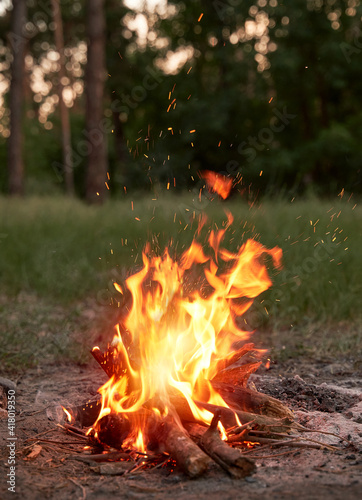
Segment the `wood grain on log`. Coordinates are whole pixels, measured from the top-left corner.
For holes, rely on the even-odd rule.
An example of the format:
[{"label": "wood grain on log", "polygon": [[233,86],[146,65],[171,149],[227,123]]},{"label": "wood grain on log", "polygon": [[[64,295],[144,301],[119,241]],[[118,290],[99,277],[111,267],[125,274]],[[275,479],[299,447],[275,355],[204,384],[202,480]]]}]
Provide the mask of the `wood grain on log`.
[{"label": "wood grain on log", "polygon": [[204,433],[199,442],[200,447],[233,478],[240,479],[250,475],[255,472],[256,468],[254,461],[241,455],[240,451],[231,447],[222,440],[217,429],[217,424],[220,418],[219,412],[214,417],[208,430]]},{"label": "wood grain on log", "polygon": [[175,460],[179,467],[191,477],[198,477],[205,472],[210,462],[210,458],[195,444],[187,434],[174,423],[169,421],[164,421],[162,424],[157,426],[156,430],[153,431],[153,438],[158,444],[159,451],[166,452]]}]

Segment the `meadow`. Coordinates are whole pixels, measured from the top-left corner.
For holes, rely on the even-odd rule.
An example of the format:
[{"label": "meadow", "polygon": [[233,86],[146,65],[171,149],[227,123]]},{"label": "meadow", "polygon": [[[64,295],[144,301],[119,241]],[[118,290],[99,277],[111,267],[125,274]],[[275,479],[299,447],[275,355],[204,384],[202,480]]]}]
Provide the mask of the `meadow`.
[{"label": "meadow", "polygon": [[361,330],[362,267],[361,262],[362,234],[362,208],[354,198],[341,195],[332,200],[319,200],[315,198],[263,200],[252,204],[237,194],[227,201],[205,197],[200,200],[191,193],[173,195],[167,192],[157,196],[149,194],[128,195],[118,200],[112,200],[101,206],[88,206],[79,200],[62,197],[33,197],[22,199],[0,198],[0,324],[2,341],[0,356],[3,371],[34,365],[45,359],[51,362],[58,359],[85,362],[88,358],[88,351],[94,341],[104,341],[119,300],[113,282],[121,282],[142,265],[142,249],[148,240],[158,254],[168,245],[172,256],[180,255],[192,241],[201,213],[207,214],[208,219],[201,235],[204,244],[209,230],[225,226],[227,219],[226,211],[232,213],[235,222],[226,231],[223,245],[234,252],[249,238],[255,238],[268,248],[279,246],[283,252],[283,269],[277,270],[268,262],[274,286],[257,298],[247,317],[249,328],[263,332],[276,356],[358,356],[362,339]]}]

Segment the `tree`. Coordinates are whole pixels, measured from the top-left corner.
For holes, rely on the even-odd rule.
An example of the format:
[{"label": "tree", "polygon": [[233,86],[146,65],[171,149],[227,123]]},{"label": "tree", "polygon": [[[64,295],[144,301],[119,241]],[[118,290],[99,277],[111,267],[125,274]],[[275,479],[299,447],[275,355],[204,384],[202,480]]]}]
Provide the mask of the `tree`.
[{"label": "tree", "polygon": [[106,72],[105,67],[105,30],[104,7],[104,0],[88,0],[87,5],[86,25],[88,41],[87,64],[85,78],[86,106],[86,133],[89,151],[87,159],[86,186],[86,198],[89,203],[101,203],[105,200],[106,192],[107,155],[106,146],[105,121],[103,120],[104,92],[104,85]]},{"label": "tree", "polygon": [[9,101],[10,115],[10,135],[8,143],[8,186],[9,194],[14,195],[22,195],[24,191],[24,168],[22,154],[22,115],[23,93],[24,65],[24,59],[26,40],[25,36],[26,12],[26,0],[13,0],[13,8],[11,18],[11,30],[9,37],[12,49],[13,59],[11,70],[11,80]]},{"label": "tree", "polygon": [[59,107],[61,120],[62,138],[62,148],[65,190],[68,195],[74,195],[74,188],[73,165],[71,151],[71,135],[69,113],[63,98],[64,79],[66,75],[65,70],[64,43],[62,18],[60,4],[60,0],[52,0],[52,9],[55,28],[54,32],[56,49],[59,54],[58,94],[59,96]]}]

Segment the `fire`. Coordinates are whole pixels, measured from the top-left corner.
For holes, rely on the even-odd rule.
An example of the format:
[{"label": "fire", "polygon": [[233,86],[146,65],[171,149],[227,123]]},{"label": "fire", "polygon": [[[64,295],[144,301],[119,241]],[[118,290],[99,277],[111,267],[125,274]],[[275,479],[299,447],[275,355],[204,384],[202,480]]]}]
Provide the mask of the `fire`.
[{"label": "fire", "polygon": [[208,252],[195,239],[178,261],[172,259],[167,248],[161,257],[153,255],[148,246],[144,249],[142,270],[126,279],[125,287],[115,284],[116,289],[122,293],[128,289],[133,300],[125,320],[117,326],[113,344],[120,369],[99,391],[102,396],[102,409],[94,427],[96,432],[101,418],[112,413],[120,414],[130,422],[130,431],[124,444],[144,453],[147,432],[146,422],[151,416],[155,419],[169,415],[178,421],[172,403],[172,393],[184,397],[197,421],[210,423],[213,415],[197,405],[197,401],[228,407],[226,403],[209,382],[217,374],[221,362],[233,355],[233,344],[237,341],[246,341],[251,333],[240,329],[236,319],[249,309],[255,297],[270,287],[271,283],[264,259],[267,254],[271,257],[275,266],[280,267],[282,252],[278,247],[269,250],[253,239],[247,240],[235,254],[221,246],[226,231],[233,221],[229,214],[226,228],[211,232],[208,238]]},{"label": "fire", "polygon": [[206,180],[207,186],[210,190],[215,192],[224,199],[228,198],[232,187],[233,180],[221,174],[215,173],[216,172],[206,170],[206,171],[201,172],[201,176]]}]

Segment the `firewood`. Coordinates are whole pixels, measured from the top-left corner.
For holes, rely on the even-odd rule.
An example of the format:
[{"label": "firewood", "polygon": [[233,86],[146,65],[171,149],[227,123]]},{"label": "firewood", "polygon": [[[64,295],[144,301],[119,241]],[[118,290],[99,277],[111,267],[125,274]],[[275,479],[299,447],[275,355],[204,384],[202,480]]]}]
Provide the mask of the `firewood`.
[{"label": "firewood", "polygon": [[214,382],[223,382],[228,384],[246,387],[249,377],[259,368],[262,363],[261,361],[258,362],[245,364],[234,368],[228,368],[219,372],[212,380]]},{"label": "firewood", "polygon": [[222,382],[212,381],[211,383],[214,390],[220,394],[228,405],[242,411],[263,415],[276,418],[288,418],[293,420],[293,415],[287,406],[283,405],[279,400],[265,394],[242,387],[238,387],[234,385],[226,384]]},{"label": "firewood", "polygon": [[226,429],[234,426],[236,422],[235,414],[236,414],[241,424],[245,424],[253,421],[253,427],[256,427],[261,430],[269,430],[272,432],[289,432],[293,424],[293,420],[287,417],[283,418],[276,418],[263,415],[257,415],[252,413],[236,410],[233,407],[225,408],[215,405],[197,402],[198,405],[208,410],[214,415],[216,411],[220,410],[221,414],[221,422]]},{"label": "firewood", "polygon": [[[211,382],[212,387],[221,395],[228,405],[242,411],[279,418],[286,418],[293,419],[292,412],[278,400],[268,395],[239,386],[235,385],[236,380],[233,380],[232,384],[218,381],[219,377],[216,376]],[[116,376],[125,373],[126,369],[123,365],[122,360],[117,357],[117,363],[113,363],[115,354],[114,348],[110,347],[104,355],[98,348],[93,348],[92,354],[108,376],[115,374]],[[217,367],[224,369],[234,363],[253,348],[254,344],[246,344],[229,358],[218,362]],[[208,381],[201,381],[199,385],[202,391],[209,392]],[[135,388],[129,386],[128,392]],[[236,372],[232,372],[231,377],[234,377]]]},{"label": "firewood", "polygon": [[216,412],[209,428],[202,436],[198,444],[202,449],[232,477],[236,479],[240,479],[250,475],[255,472],[256,468],[254,461],[241,455],[240,451],[227,445],[220,437],[217,427],[218,422],[220,419],[220,413]]},{"label": "firewood", "polygon": [[251,351],[254,350],[254,345],[253,343],[249,343],[244,345],[239,349],[233,353],[227,358],[222,359],[217,361],[216,365],[216,369],[217,373],[218,373],[224,370],[238,361],[245,355]]},{"label": "firewood", "polygon": [[[258,415],[242,411],[232,408],[228,408],[198,401],[195,401],[196,405],[201,408],[203,408],[214,414],[218,411],[220,411],[220,421],[225,428],[230,428],[238,424],[234,414],[236,414],[241,424],[245,424],[253,421],[253,427],[256,427],[261,430],[269,430],[272,432],[289,432],[293,423],[293,419],[286,417],[280,419],[263,415]],[[179,394],[171,395],[170,400],[181,421],[183,422],[199,423],[197,424],[205,425],[202,421],[197,419],[193,414],[185,398]]]},{"label": "firewood", "polygon": [[90,351],[92,355],[97,362],[107,375],[110,379],[112,377],[114,373],[114,369],[113,364],[111,364],[107,358],[100,350],[98,346],[96,346]]},{"label": "firewood", "polygon": [[82,454],[74,455],[67,458],[72,459],[80,461],[91,464],[103,462],[113,462],[121,460],[130,460],[130,457],[128,453],[118,451],[116,452],[111,452],[100,454]]},{"label": "firewood", "polygon": [[198,477],[205,472],[210,462],[210,458],[194,443],[188,435],[173,422],[169,420],[167,420],[156,426],[152,433],[152,438],[157,444],[159,451],[168,453],[172,458],[176,460],[177,465],[188,475],[193,478]]},{"label": "firewood", "polygon": [[131,429],[131,424],[130,420],[126,418],[121,414],[110,414],[101,418],[98,423],[98,439],[101,443],[112,447],[118,450],[122,450],[124,440],[127,438]]},{"label": "firewood", "polygon": [[78,424],[82,427],[89,427],[93,425],[96,421],[102,408],[101,399],[94,400],[88,401],[82,405],[65,408],[72,416],[72,423]]},{"label": "firewood", "polygon": [[[183,471],[187,473],[190,477],[197,477],[204,473],[210,461],[207,455],[187,436],[186,432],[182,430],[170,419],[162,419],[162,421],[150,412],[147,412],[146,428],[144,434],[148,443],[148,447],[153,451],[157,450],[162,453],[166,452],[173,458]],[[123,450],[123,442],[129,434],[131,427],[130,421],[120,414],[110,414],[101,418],[99,422],[98,437],[99,441],[119,450]]]}]

